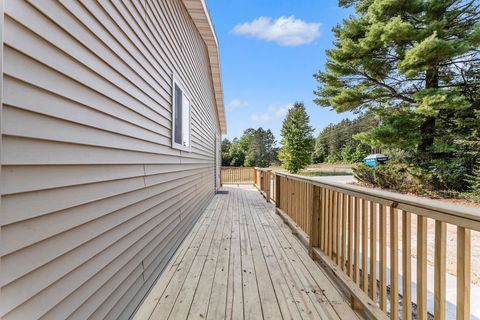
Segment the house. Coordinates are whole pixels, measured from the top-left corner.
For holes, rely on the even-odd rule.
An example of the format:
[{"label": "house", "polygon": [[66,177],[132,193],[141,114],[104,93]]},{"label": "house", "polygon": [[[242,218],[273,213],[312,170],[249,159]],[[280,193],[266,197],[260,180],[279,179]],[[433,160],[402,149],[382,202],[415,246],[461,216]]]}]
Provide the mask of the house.
[{"label": "house", "polygon": [[226,129],[217,41],[204,0],[45,1],[2,0],[1,109],[0,319],[125,319],[130,318],[214,195],[219,182],[219,137]]}]

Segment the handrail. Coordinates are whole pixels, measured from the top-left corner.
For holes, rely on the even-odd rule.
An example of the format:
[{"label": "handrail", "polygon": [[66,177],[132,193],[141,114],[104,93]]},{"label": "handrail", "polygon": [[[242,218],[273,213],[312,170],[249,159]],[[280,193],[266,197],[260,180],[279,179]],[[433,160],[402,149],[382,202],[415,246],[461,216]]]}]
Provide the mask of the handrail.
[{"label": "handrail", "polygon": [[[407,301],[416,302],[417,319],[427,319],[427,263],[428,219],[435,220],[435,232],[433,241],[434,251],[434,319],[446,319],[446,299],[447,223],[457,227],[457,306],[456,314],[458,319],[470,319],[471,236],[471,230],[480,231],[480,209],[464,207],[392,192],[341,183],[315,180],[311,178],[259,168],[254,168],[255,184],[268,201],[275,202],[277,212],[292,229],[309,247],[310,256],[322,264],[352,297],[352,307],[362,307],[367,317],[380,319],[386,317],[387,300],[390,306],[389,311],[391,319],[399,319],[399,295],[395,294],[386,295],[388,284],[391,293],[396,292],[402,295],[402,319],[412,319],[412,306]],[[416,237],[416,271],[417,301],[412,301],[412,236]],[[399,263],[402,263],[402,290],[399,289]],[[417,227],[412,229],[412,215],[416,215]],[[386,284],[388,273],[391,281]]]}]

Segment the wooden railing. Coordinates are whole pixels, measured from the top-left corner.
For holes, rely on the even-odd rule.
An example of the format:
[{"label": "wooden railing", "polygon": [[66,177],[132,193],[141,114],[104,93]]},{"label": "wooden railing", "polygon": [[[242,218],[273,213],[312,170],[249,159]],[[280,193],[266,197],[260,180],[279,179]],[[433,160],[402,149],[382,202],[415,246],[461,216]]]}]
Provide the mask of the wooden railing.
[{"label": "wooden railing", "polygon": [[254,185],[259,189],[262,194],[267,200],[267,201],[271,201],[275,202],[275,184],[273,178],[275,177],[270,169],[254,168]]},{"label": "wooden railing", "polygon": [[[446,258],[447,224],[456,226],[457,297],[456,319],[470,319],[471,234],[471,230],[480,231],[480,210],[445,204],[436,201],[344,184],[326,183],[299,176],[255,169],[255,185],[265,194],[272,194],[278,212],[309,248],[310,255],[332,273],[342,286],[352,296],[352,307],[362,309],[370,318],[385,318],[388,312],[391,319],[398,319],[401,315],[404,320],[412,319],[412,308],[416,310],[416,319],[427,319],[427,242],[433,244],[434,296],[434,319],[446,320]],[[416,279],[412,279],[412,249],[416,250]],[[268,175],[274,180],[275,192],[271,193],[271,185],[262,181]],[[427,223],[433,220],[434,230],[432,237],[427,236]],[[412,281],[416,281],[417,300],[412,301]],[[402,282],[401,292],[398,287],[400,278]],[[412,248],[412,238],[417,247]],[[401,262],[401,275],[398,269]],[[398,306],[402,304],[401,313]]]},{"label": "wooden railing", "polygon": [[220,173],[221,181],[221,185],[228,184],[237,184],[235,185],[244,184],[254,184],[254,167],[221,167]]}]

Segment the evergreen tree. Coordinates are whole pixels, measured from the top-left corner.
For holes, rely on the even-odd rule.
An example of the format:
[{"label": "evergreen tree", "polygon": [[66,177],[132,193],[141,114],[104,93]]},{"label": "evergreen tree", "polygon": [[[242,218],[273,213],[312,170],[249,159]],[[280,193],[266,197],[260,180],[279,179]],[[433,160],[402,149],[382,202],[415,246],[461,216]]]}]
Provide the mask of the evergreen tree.
[{"label": "evergreen tree", "polygon": [[309,124],[309,117],[306,112],[304,104],[298,101],[289,111],[283,122],[283,125],[281,130],[282,142],[281,140],[282,147],[279,156],[283,163],[284,168],[293,173],[297,173],[306,166],[311,163],[312,156],[314,149],[313,129]]},{"label": "evergreen tree", "polygon": [[378,121],[376,117],[372,112],[368,112],[352,120],[345,119],[336,124],[329,124],[317,137],[315,145],[314,162],[333,162],[352,163],[361,162],[365,156],[369,154],[370,150],[369,145],[363,144],[357,139],[355,139],[355,135],[370,130],[378,125]]},{"label": "evergreen tree", "polygon": [[270,129],[266,130],[260,127],[256,130],[248,131],[248,140],[247,155],[245,161],[245,166],[270,167],[271,162],[275,160],[275,150],[274,150],[276,142],[273,134]]},{"label": "evergreen tree", "polygon": [[364,142],[381,146],[415,151],[418,163],[429,163],[435,159],[457,156],[462,148],[455,143],[459,135],[471,132],[471,127],[464,128],[466,123],[470,123],[475,110],[479,110],[480,68],[480,2],[473,0],[406,0],[402,1],[368,0],[340,0],[341,6],[355,6],[356,13],[334,29],[335,37],[335,47],[327,52],[328,58],[325,71],[315,75],[320,85],[315,94],[319,97],[314,101],[321,106],[332,107],[338,112],[351,111],[357,112],[365,109],[378,111],[382,118],[382,124],[359,137]]},{"label": "evergreen tree", "polygon": [[473,194],[480,196],[480,166],[479,168],[474,170],[473,174],[471,175],[469,179],[470,185],[470,189]]}]

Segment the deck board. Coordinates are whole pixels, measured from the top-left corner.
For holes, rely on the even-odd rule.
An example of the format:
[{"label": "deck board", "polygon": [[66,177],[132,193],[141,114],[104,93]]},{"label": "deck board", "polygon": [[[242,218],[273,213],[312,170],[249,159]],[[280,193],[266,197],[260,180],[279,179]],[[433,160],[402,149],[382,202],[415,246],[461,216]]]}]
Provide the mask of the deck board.
[{"label": "deck board", "polygon": [[222,187],[228,193],[216,195],[213,200],[148,295],[133,319],[141,320],[176,319],[360,319],[351,308],[347,300],[327,275],[309,256],[306,249],[283,222],[275,213],[274,207],[263,199],[259,192],[252,188]]}]

